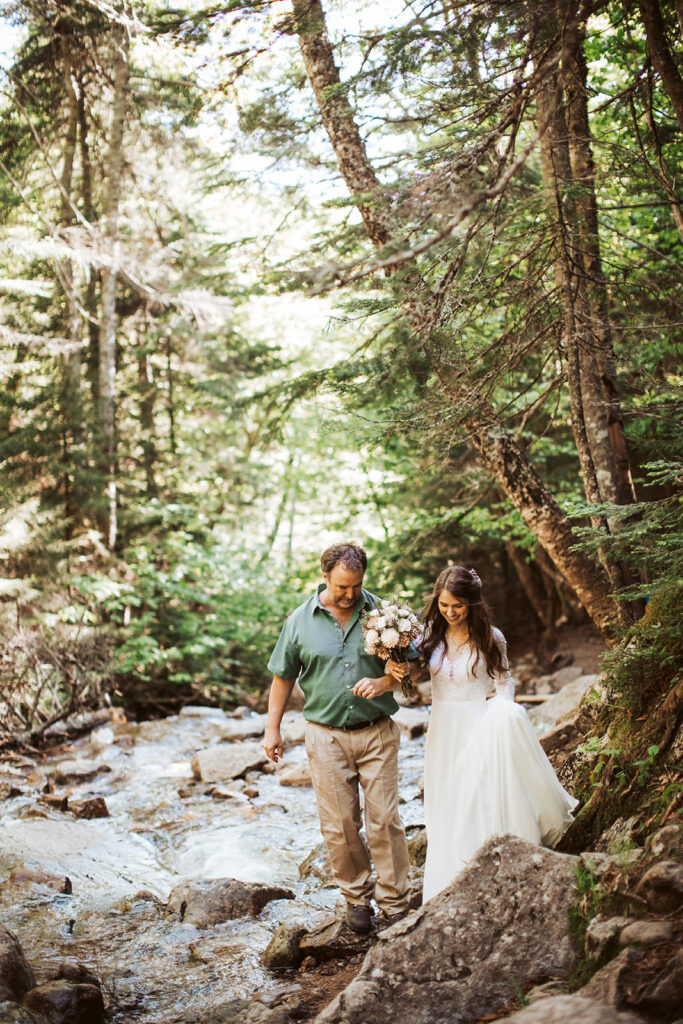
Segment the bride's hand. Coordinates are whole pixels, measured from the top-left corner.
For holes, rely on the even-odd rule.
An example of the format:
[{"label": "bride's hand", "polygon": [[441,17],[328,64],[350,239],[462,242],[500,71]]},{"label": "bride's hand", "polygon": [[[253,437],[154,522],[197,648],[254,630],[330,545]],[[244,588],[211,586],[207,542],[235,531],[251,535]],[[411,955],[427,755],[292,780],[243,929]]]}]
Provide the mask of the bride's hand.
[{"label": "bride's hand", "polygon": [[385,672],[398,682],[402,682],[405,677],[409,674],[409,667],[407,663],[403,662],[397,662],[390,659],[386,662]]}]

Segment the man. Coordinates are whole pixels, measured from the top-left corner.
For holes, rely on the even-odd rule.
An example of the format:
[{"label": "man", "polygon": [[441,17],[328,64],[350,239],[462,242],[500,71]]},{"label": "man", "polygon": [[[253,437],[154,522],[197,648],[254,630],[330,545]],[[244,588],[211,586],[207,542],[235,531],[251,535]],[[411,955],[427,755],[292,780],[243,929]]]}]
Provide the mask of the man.
[{"label": "man", "polygon": [[[284,753],[279,725],[296,679],[304,693],[305,739],[322,831],[336,881],[346,901],[346,922],[355,932],[369,932],[371,925],[370,901],[373,896],[391,924],[407,913],[409,903],[408,878],[409,862],[405,835],[398,811],[398,763],[399,729],[390,717],[398,708],[392,691],[401,684],[385,673],[382,660],[365,653],[360,614],[377,606],[377,599],[362,587],[367,561],[366,551],[354,544],[347,543],[330,546],[321,556],[322,581],[315,594],[293,611],[286,621],[267,667],[273,674],[264,744],[266,755],[276,762]],[[373,892],[370,855],[360,834],[361,824],[359,785],[363,789],[365,832],[378,879]]]}]

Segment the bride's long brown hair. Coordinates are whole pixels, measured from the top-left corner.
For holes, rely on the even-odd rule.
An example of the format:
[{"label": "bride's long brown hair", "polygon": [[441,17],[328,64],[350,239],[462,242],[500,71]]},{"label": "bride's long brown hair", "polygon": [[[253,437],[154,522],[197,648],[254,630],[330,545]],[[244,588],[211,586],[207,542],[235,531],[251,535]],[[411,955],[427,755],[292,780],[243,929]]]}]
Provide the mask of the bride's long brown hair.
[{"label": "bride's long brown hair", "polygon": [[467,623],[470,640],[477,654],[471,671],[475,672],[480,656],[484,658],[488,675],[493,679],[503,668],[501,651],[492,634],[489,609],[482,597],[482,583],[476,572],[459,566],[450,566],[441,572],[435,583],[432,595],[423,613],[425,631],[420,646],[421,657],[428,663],[434,651],[441,647],[443,656],[446,650],[446,635],[448,623],[438,608],[440,594],[445,590],[467,604]]}]

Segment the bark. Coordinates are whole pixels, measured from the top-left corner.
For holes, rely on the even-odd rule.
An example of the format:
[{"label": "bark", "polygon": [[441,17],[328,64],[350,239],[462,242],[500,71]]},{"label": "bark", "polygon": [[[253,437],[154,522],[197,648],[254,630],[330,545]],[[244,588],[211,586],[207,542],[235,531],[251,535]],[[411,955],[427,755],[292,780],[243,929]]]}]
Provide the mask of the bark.
[{"label": "bark", "polygon": [[608,306],[607,283],[602,269],[595,184],[595,175],[587,101],[587,73],[584,49],[585,30],[578,24],[577,3],[560,1],[558,6],[563,32],[564,44],[560,73],[566,99],[566,120],[570,165],[577,215],[581,264],[590,318],[590,349],[583,350],[581,368],[584,379],[583,398],[588,398],[591,422],[587,433],[598,440],[607,429],[607,437],[599,449],[602,458],[596,458],[598,481],[602,498],[615,504],[631,504],[635,499],[628,447],[624,432]]},{"label": "bark", "polygon": [[[639,7],[645,29],[648,50],[653,67],[660,78],[663,86],[670,99],[681,130],[683,130],[683,80],[668,44],[665,25],[660,7],[656,0],[639,0]],[[677,4],[677,12],[682,22],[683,18]]]},{"label": "bark", "polygon": [[505,551],[525,592],[533,611],[546,632],[551,634],[554,630],[554,619],[551,603],[548,599],[548,594],[545,587],[539,583],[532,565],[512,541],[507,541],[505,545]]},{"label": "bark", "polygon": [[115,306],[118,254],[118,220],[123,164],[123,141],[126,112],[129,69],[128,56],[129,43],[126,29],[119,29],[115,36],[114,78],[109,150],[107,160],[104,194],[104,240],[108,263],[102,272],[101,309],[99,332],[99,428],[101,439],[102,465],[106,482],[105,497],[99,519],[100,529],[110,550],[115,547],[117,532],[116,448],[115,402],[116,311]]},{"label": "bark", "polygon": [[[67,537],[72,534],[75,521],[82,514],[74,480],[75,472],[74,460],[77,456],[74,450],[81,443],[83,434],[81,389],[81,365],[82,323],[80,289],[80,275],[73,260],[67,258],[59,261],[57,269],[65,304],[65,332],[68,344],[61,357],[60,411],[62,438],[63,484]],[[60,228],[69,242],[68,228],[74,223],[72,192],[79,120],[77,95],[74,83],[74,63],[70,41],[65,34],[59,37],[62,72],[62,81],[67,102],[67,125],[64,141],[62,169],[60,177],[61,194],[60,213]]]},{"label": "bark", "polygon": [[[94,409],[99,407],[99,322],[97,312],[97,271],[90,266],[84,296],[84,307],[87,318],[88,342],[87,371]],[[84,82],[82,76],[79,82],[78,105],[79,127],[79,140],[81,163],[81,198],[83,214],[88,223],[93,224],[96,218],[93,197],[92,174],[89,139],[89,124],[86,106]]]},{"label": "bark", "polygon": [[146,495],[152,497],[156,495],[158,490],[155,475],[155,468],[157,457],[157,450],[155,434],[155,419],[154,414],[156,391],[149,354],[144,347],[145,342],[144,333],[141,331],[142,337],[138,357],[138,382],[140,417],[142,454],[146,485]]},{"label": "bark", "polygon": [[[468,438],[484,466],[518,510],[562,574],[575,591],[599,629],[607,633],[618,618],[618,607],[610,595],[610,584],[602,568],[585,555],[571,550],[577,539],[558,505],[519,446],[491,414],[477,410],[476,421],[467,424]],[[368,188],[378,190],[378,182],[360,137],[348,99],[342,89],[329,88],[340,81],[333,54],[326,32],[324,14],[319,0],[294,0],[295,19],[306,70],[343,177],[352,195],[367,194]],[[387,222],[374,204],[361,211],[371,240],[377,247],[391,240]],[[447,393],[460,405],[465,398],[458,384],[441,376],[440,381]],[[415,325],[414,310],[406,310]]]}]

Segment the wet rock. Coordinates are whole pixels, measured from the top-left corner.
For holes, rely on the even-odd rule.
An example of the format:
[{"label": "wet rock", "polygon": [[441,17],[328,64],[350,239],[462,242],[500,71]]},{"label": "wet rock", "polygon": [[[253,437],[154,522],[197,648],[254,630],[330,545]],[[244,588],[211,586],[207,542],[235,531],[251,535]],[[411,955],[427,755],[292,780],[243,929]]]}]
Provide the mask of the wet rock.
[{"label": "wet rock", "polygon": [[221,725],[221,739],[225,742],[232,742],[257,738],[263,736],[265,729],[265,716],[261,715],[251,715],[240,719],[226,719]]},{"label": "wet rock", "polygon": [[204,719],[215,720],[222,723],[226,722],[226,713],[222,709],[214,707],[191,705],[187,705],[179,710],[179,718],[184,719]]},{"label": "wet rock", "polygon": [[76,818],[85,819],[105,818],[110,816],[106,803],[103,797],[93,797],[72,806]]},{"label": "wet rock", "polygon": [[60,966],[58,972],[58,978],[76,983],[92,985],[100,988],[100,981],[86,966],[80,963],[64,962]]},{"label": "wet rock", "polygon": [[255,799],[259,797],[259,791],[256,787],[250,786],[245,786],[242,792],[244,796],[250,799]]},{"label": "wet rock", "polygon": [[457,1020],[477,1020],[507,1004],[527,983],[540,978],[565,978],[575,964],[576,957],[569,931],[568,912],[574,898],[576,859],[546,850],[513,836],[489,839],[471,863],[442,893],[379,936],[376,945],[370,950],[358,976],[318,1017],[318,1024],[395,1024],[397,1020],[420,1024],[440,1024]]},{"label": "wet rock", "polygon": [[33,973],[24,955],[20,944],[14,933],[0,924],[0,1001],[8,1000],[15,1002],[20,1002],[26,992],[33,988],[35,984]]},{"label": "wet rock", "polygon": [[630,923],[620,932],[619,942],[623,947],[634,943],[639,947],[647,947],[658,944],[672,941],[673,935],[673,924],[667,921],[637,920]]},{"label": "wet rock", "polygon": [[410,862],[413,866],[423,866],[426,858],[427,842],[426,829],[421,828],[408,835],[407,840],[408,850]]},{"label": "wet rock", "polygon": [[111,768],[107,764],[90,761],[65,761],[52,772],[49,777],[52,782],[58,785],[79,784],[91,781],[101,774],[111,772]]},{"label": "wet rock", "polygon": [[213,799],[220,800],[244,800],[245,796],[243,790],[228,788],[224,786],[216,786],[207,791],[207,795],[210,795]]},{"label": "wet rock", "polygon": [[596,959],[610,954],[610,952],[616,951],[622,929],[629,924],[629,919],[621,916],[608,918],[598,916],[589,922],[586,932],[586,952],[592,957]]},{"label": "wet rock", "polygon": [[310,878],[316,878],[325,885],[331,884],[332,878],[332,871],[326,845],[323,841],[316,845],[311,851],[305,859],[299,866],[299,875],[301,879]]},{"label": "wet rock", "polygon": [[302,959],[312,956],[316,963],[338,959],[346,959],[356,955],[368,949],[374,940],[374,933],[360,934],[353,932],[346,924],[342,918],[331,917],[309,932],[300,939],[299,952]]},{"label": "wet rock", "polygon": [[663,827],[649,837],[646,842],[646,848],[650,853],[656,857],[668,856],[679,849],[681,844],[681,827],[677,824],[671,824]]},{"label": "wet rock", "polygon": [[296,967],[300,964],[302,957],[300,949],[300,941],[307,931],[306,927],[302,922],[290,921],[280,925],[274,934],[270,942],[261,955],[261,962],[266,969],[273,970],[279,970]]},{"label": "wet rock", "polygon": [[20,1007],[13,1003],[0,1001],[0,1021],[4,1024],[48,1024],[48,1022],[42,1014],[36,1014],[24,1007]]},{"label": "wet rock", "polygon": [[574,995],[559,995],[552,998],[544,999],[512,1015],[499,1019],[497,1024],[641,1024],[643,1019],[629,1012],[625,1013],[617,1012],[612,1008],[594,1000]]},{"label": "wet rock", "polygon": [[68,796],[57,796],[46,794],[38,798],[40,803],[53,809],[65,812],[69,810]]},{"label": "wet rock", "polygon": [[249,1001],[242,999],[233,999],[226,1003],[204,1011],[194,1012],[182,1018],[182,1024],[290,1024],[291,1019],[286,1009],[282,1007],[269,1007],[258,1001]]},{"label": "wet rock", "polygon": [[194,777],[205,782],[221,782],[230,781],[245,775],[251,769],[258,768],[266,764],[267,759],[262,747],[255,743],[242,743],[238,744],[227,744],[202,750],[195,754],[191,762]]},{"label": "wet rock", "polygon": [[10,783],[2,782],[4,783],[0,783],[0,800],[4,800],[13,798],[22,795],[22,790],[16,786]]},{"label": "wet rock", "polygon": [[307,761],[296,764],[286,765],[281,769],[277,771],[279,782],[281,786],[297,787],[312,787],[312,781],[310,767]]},{"label": "wet rock", "polygon": [[416,709],[409,707],[399,707],[399,710],[392,716],[403,735],[410,739],[414,739],[423,735],[427,727],[428,721],[428,716],[425,711]]},{"label": "wet rock", "polygon": [[638,884],[636,892],[646,899],[649,907],[656,913],[667,913],[676,911],[683,902],[683,865],[673,860],[665,860],[654,864],[643,876]]},{"label": "wet rock", "polygon": [[257,916],[266,904],[274,900],[295,898],[291,891],[280,887],[251,883],[245,883],[235,879],[217,880],[193,880],[184,882],[174,888],[170,894],[165,913],[167,919],[176,920],[202,928],[244,916]]},{"label": "wet rock", "polygon": [[28,1008],[45,1016],[50,1024],[104,1024],[104,1001],[99,987],[91,984],[79,983],[59,979],[34,988],[25,996],[24,1005]]},{"label": "wet rock", "polygon": [[67,876],[21,867],[12,871],[9,876],[8,883],[14,886],[46,888],[62,894],[72,894],[72,880]]}]

